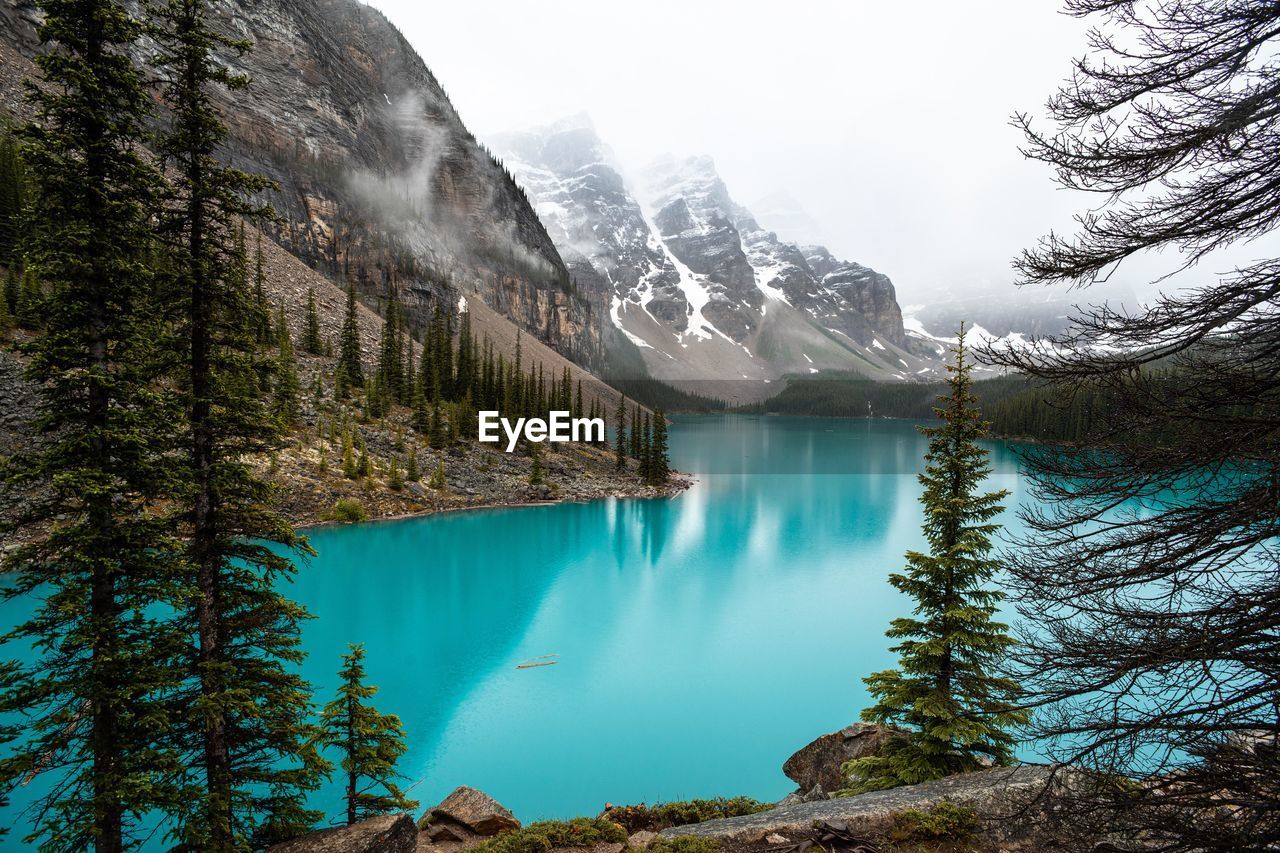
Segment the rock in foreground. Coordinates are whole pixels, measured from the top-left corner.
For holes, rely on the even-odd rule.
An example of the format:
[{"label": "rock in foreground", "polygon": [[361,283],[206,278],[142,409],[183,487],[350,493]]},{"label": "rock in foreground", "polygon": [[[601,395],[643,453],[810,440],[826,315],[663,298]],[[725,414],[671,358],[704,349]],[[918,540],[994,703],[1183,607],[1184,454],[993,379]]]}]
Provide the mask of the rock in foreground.
[{"label": "rock in foreground", "polygon": [[775,833],[792,838],[812,828],[815,821],[843,822],[852,830],[870,833],[882,831],[891,825],[895,813],[908,809],[927,810],[944,800],[973,809],[984,824],[984,835],[991,840],[1024,838],[1045,816],[1045,808],[1038,806],[1024,809],[1024,805],[1043,792],[1051,779],[1053,768],[1029,766],[1014,768],[996,768],[958,775],[926,783],[848,797],[778,807],[766,812],[665,829],[659,834],[664,837],[687,835],[743,842],[755,842]]},{"label": "rock in foreground", "polygon": [[783,773],[798,784],[798,793],[806,800],[816,799],[809,795],[816,788],[829,794],[845,787],[841,767],[845,762],[879,754],[886,743],[898,734],[892,729],[869,723],[855,723],[836,732],[819,737],[793,754],[783,765]]},{"label": "rock in foreground", "polygon": [[268,853],[413,853],[417,845],[418,831],[410,815],[402,813],[371,818],[352,825],[314,832],[268,848]]},{"label": "rock in foreground", "polygon": [[439,804],[428,811],[419,822],[418,827],[426,831],[438,822],[451,822],[482,836],[492,836],[507,831],[519,829],[521,825],[511,812],[486,793],[467,786],[460,786]]}]

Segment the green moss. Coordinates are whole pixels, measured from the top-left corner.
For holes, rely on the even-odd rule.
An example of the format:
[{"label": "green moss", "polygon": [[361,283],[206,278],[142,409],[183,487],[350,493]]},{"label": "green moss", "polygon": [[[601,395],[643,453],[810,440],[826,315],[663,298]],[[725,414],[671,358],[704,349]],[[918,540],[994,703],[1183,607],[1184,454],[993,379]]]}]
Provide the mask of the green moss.
[{"label": "green moss", "polygon": [[926,811],[910,809],[893,814],[893,827],[890,834],[891,839],[896,842],[913,841],[962,841],[972,838],[978,829],[978,820],[974,810],[943,800]]},{"label": "green moss", "polygon": [[631,833],[641,830],[656,831],[671,827],[703,822],[708,820],[752,814],[771,809],[772,805],[763,803],[747,797],[700,799],[648,805],[619,806],[609,808],[605,813],[606,817],[622,825]]},{"label": "green moss", "polygon": [[716,853],[719,849],[719,842],[714,839],[687,835],[670,838],[656,838],[652,840],[646,849],[646,853]]},{"label": "green moss", "polygon": [[544,821],[531,824],[519,830],[503,834],[472,849],[469,853],[546,853],[554,847],[590,847],[603,842],[626,843],[627,833],[623,827],[609,820],[598,818],[577,818],[569,821]]}]

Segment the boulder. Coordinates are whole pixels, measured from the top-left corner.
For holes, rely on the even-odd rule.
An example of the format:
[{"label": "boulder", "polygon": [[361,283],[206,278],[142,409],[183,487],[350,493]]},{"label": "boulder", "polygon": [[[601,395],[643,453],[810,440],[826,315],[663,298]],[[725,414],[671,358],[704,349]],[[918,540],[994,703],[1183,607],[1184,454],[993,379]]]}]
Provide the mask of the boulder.
[{"label": "boulder", "polygon": [[691,835],[733,842],[755,842],[774,833],[793,839],[802,837],[819,821],[845,823],[851,831],[872,833],[888,831],[896,813],[909,809],[928,810],[943,800],[974,809],[982,823],[985,838],[999,842],[1017,840],[1039,832],[1051,814],[1054,793],[1072,778],[1062,767],[1026,766],[1014,768],[1004,767],[959,774],[939,780],[853,796],[778,807],[765,812],[664,829],[661,837]]},{"label": "boulder", "polygon": [[878,754],[889,740],[899,735],[896,730],[870,723],[855,723],[836,732],[821,736],[793,754],[783,765],[783,771],[786,776],[796,782],[805,801],[809,801],[815,788],[825,792],[833,792],[844,788],[845,784],[841,768],[845,762]]},{"label": "boulder", "polygon": [[419,828],[430,831],[432,826],[438,822],[446,821],[454,823],[481,836],[493,836],[503,832],[519,829],[521,825],[511,812],[486,793],[467,786],[459,786],[440,803],[427,811],[418,823]]},{"label": "boulder", "polygon": [[416,849],[418,832],[410,815],[401,813],[370,818],[352,825],[315,832],[269,847],[267,853],[412,853]]},{"label": "boulder", "polygon": [[653,839],[657,837],[657,833],[646,830],[639,830],[628,837],[627,846],[638,850],[646,848]]}]

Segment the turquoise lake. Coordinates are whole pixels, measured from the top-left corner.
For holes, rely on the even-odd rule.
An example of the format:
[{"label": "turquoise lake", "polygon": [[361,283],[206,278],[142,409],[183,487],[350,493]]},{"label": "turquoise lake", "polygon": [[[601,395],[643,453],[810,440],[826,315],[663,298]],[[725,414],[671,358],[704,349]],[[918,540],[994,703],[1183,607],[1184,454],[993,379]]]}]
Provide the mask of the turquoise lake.
[{"label": "turquoise lake", "polygon": [[[921,547],[918,474],[926,444],[910,421],[706,415],[675,417],[669,436],[673,465],[698,477],[697,485],[674,499],[605,501],[457,513],[401,521],[314,529],[308,534],[319,555],[303,566],[289,592],[317,617],[304,624],[305,674],[315,686],[318,705],[332,697],[340,656],[350,642],[364,642],[375,705],[402,718],[410,747],[400,766],[424,808],[464,783],[491,793],[524,820],[596,814],[605,804],[738,795],[776,801],[795,787],[780,772],[784,759],[815,737],[855,721],[867,698],[860,678],[894,663],[883,630],[910,605],[886,583],[887,574],[902,567],[904,550]],[[1012,507],[1030,499],[1013,446],[991,441],[993,473],[987,487],[1011,490],[1003,522],[1016,524]],[[3,822],[18,828],[2,845],[16,845],[29,820],[19,812],[41,783],[16,792]],[[341,790],[336,782],[319,793],[315,805],[336,816]],[[556,659],[555,665],[517,670],[520,662]],[[0,616],[15,618],[16,600]]]},{"label": "turquoise lake", "polygon": [[[324,698],[334,689],[339,655],[348,642],[364,642],[378,707],[401,716],[412,745],[401,766],[425,807],[463,783],[488,791],[524,820],[597,813],[604,805],[741,794],[774,801],[795,788],[780,771],[784,759],[812,738],[855,721],[867,699],[860,678],[893,663],[883,631],[908,604],[885,582],[907,549],[921,547],[918,473],[926,444],[911,422],[711,415],[677,417],[670,432],[673,465],[700,478],[692,489],[672,500],[621,500],[485,511],[312,531],[318,557],[301,574],[294,593],[317,618],[306,625],[307,674]],[[992,441],[992,488],[1010,489],[1014,506],[1026,490],[1013,449]],[[553,654],[556,665],[519,670],[518,663]],[[336,811],[336,785],[324,804]]]}]

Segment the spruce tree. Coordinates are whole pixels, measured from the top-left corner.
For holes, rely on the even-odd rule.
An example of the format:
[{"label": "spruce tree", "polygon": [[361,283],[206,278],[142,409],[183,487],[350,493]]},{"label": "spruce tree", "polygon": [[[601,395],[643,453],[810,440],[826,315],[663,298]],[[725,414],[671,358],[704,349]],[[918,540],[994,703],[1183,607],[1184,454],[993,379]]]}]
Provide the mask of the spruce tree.
[{"label": "spruce tree", "polygon": [[364,387],[364,376],[362,364],[355,288],[353,284],[348,286],[346,308],[339,343],[338,368],[341,372],[345,384],[352,387]]},{"label": "spruce tree", "polygon": [[0,264],[17,265],[22,234],[23,211],[26,204],[27,180],[17,141],[13,134],[0,128]]},{"label": "spruce tree", "polygon": [[270,487],[252,473],[245,457],[274,450],[279,442],[279,424],[265,405],[259,381],[261,357],[247,309],[259,301],[260,271],[251,290],[243,264],[243,227],[237,232],[237,218],[267,213],[247,199],[271,186],[266,180],[223,165],[217,158],[227,134],[211,96],[214,89],[242,90],[248,82],[213,57],[216,50],[244,53],[249,45],[223,37],[211,24],[206,0],[168,0],[154,9],[163,98],[171,119],[157,146],[173,173],[169,196],[161,209],[161,231],[174,256],[172,303],[178,316],[186,374],[179,383],[187,409],[185,481],[176,496],[185,508],[191,604],[182,615],[194,643],[189,660],[190,688],[179,734],[189,754],[189,779],[197,789],[176,815],[172,834],[185,848],[223,852],[262,846],[305,831],[319,816],[306,807],[306,795],[318,785],[324,768],[311,743],[310,688],[294,671],[300,657],[299,622],[306,613],[276,590],[295,570],[290,554],[309,551],[304,539],[269,508]]},{"label": "spruce tree", "polygon": [[0,791],[42,776],[28,842],[44,850],[118,852],[136,845],[150,832],[138,819],[150,809],[170,810],[179,801],[182,758],[164,736],[176,721],[164,700],[179,687],[171,661],[182,641],[162,614],[182,601],[177,543],[162,513],[153,512],[147,497],[165,489],[168,471],[162,456],[174,414],[159,391],[148,257],[158,172],[140,156],[151,104],[130,55],[142,30],[123,3],[98,0],[42,3],[40,85],[28,89],[36,120],[22,130],[24,158],[31,168],[32,219],[42,225],[24,238],[22,252],[52,289],[39,310],[45,333],[31,343],[28,376],[40,393],[35,446],[2,461],[6,486],[34,495],[0,525],[0,540],[12,541],[15,530],[48,528],[46,535],[5,555],[5,597],[29,598],[29,616],[4,636],[31,656],[4,682],[0,702],[9,720],[21,715],[24,730],[0,762]]},{"label": "spruce tree", "polygon": [[19,265],[15,259],[8,266],[3,293],[3,297],[11,317],[16,315],[19,298],[21,270]]},{"label": "spruce tree", "polygon": [[[257,340],[260,344],[267,345],[274,343],[274,333],[266,290],[265,265],[265,257],[261,243],[261,234],[256,240],[253,288],[253,299],[248,307],[251,325]],[[237,230],[233,252],[238,267],[244,264],[243,259],[247,258],[244,228],[242,223]]]},{"label": "spruce tree", "polygon": [[322,355],[324,348],[321,336],[320,325],[316,305],[314,288],[308,288],[307,300],[302,340],[301,345],[304,352],[315,355]]},{"label": "spruce tree", "polygon": [[0,336],[7,335],[14,324],[13,318],[10,312],[7,300],[0,293]]},{"label": "spruce tree", "polygon": [[651,423],[649,413],[645,412],[640,422],[640,429],[638,442],[639,446],[639,457],[638,472],[643,482],[648,483],[650,479],[651,463]]},{"label": "spruce tree", "polygon": [[531,463],[530,468],[530,472],[528,480],[531,485],[542,485],[545,481],[544,469],[542,458],[541,442],[535,442],[531,441],[529,444],[529,450]]},{"label": "spruce tree", "polygon": [[19,325],[28,330],[40,329],[45,318],[44,289],[34,267],[29,263],[24,270],[19,290],[14,314]]},{"label": "spruce tree", "polygon": [[633,405],[631,409],[631,423],[630,456],[639,461],[642,457],[642,452],[641,441],[642,439],[639,407]]},{"label": "spruce tree", "polygon": [[278,349],[274,374],[275,381],[274,410],[282,429],[287,432],[298,418],[298,408],[300,389],[300,383],[291,335],[286,322],[282,304],[278,311],[277,323]]},{"label": "spruce tree", "polygon": [[402,323],[398,304],[393,295],[386,308],[379,350],[379,357],[376,368],[375,379],[384,397],[384,412],[389,409],[391,403],[404,399],[403,376],[403,346]]},{"label": "spruce tree", "polygon": [[319,745],[341,753],[340,766],[345,778],[344,795],[346,824],[350,825],[367,818],[393,812],[416,809],[417,802],[409,799],[396,783],[402,777],[395,769],[396,763],[406,750],[404,733],[399,717],[381,713],[366,701],[377,693],[377,688],[365,683],[364,648],[359,644],[349,644],[349,653],[342,656],[343,666],[338,673],[341,679],[337,697],[325,706],[321,715]]},{"label": "spruce tree", "polygon": [[918,428],[929,439],[924,472],[919,475],[925,519],[923,529],[930,553],[906,552],[906,572],[890,574],[889,584],[915,601],[914,615],[893,620],[886,636],[899,641],[891,650],[899,654],[899,668],[877,672],[864,679],[877,704],[862,711],[863,720],[907,729],[906,736],[890,740],[881,754],[845,764],[851,794],[918,783],[980,768],[986,763],[1007,764],[1012,760],[1015,740],[1010,730],[1028,722],[1028,714],[1017,707],[1018,683],[993,673],[1016,642],[994,617],[1003,593],[988,586],[1000,563],[991,556],[992,538],[1000,526],[992,521],[1002,510],[1007,491],[979,492],[979,487],[990,472],[987,450],[977,443],[988,433],[973,396],[962,325],[949,372],[949,392],[935,411],[942,425]]},{"label": "spruce tree", "polygon": [[668,454],[668,448],[666,418],[661,409],[656,409],[654,415],[653,428],[652,432],[648,476],[648,483],[655,485],[666,485],[670,477],[670,466]]},{"label": "spruce tree", "polygon": [[620,394],[616,415],[616,425],[615,452],[616,458],[615,465],[617,470],[624,470],[626,466],[627,433],[626,426],[626,415],[625,396]]}]

